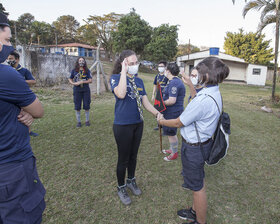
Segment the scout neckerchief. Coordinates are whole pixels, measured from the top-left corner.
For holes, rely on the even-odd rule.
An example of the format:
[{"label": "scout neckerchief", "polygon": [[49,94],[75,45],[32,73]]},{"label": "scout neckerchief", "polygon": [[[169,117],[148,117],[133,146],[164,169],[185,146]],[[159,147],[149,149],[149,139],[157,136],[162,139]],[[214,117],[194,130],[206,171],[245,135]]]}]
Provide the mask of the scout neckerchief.
[{"label": "scout neckerchief", "polygon": [[141,105],[142,107],[142,105],[138,89],[137,88],[135,81],[135,76],[132,76],[132,78],[129,78],[130,83],[131,82],[133,89],[134,95],[135,93],[137,103],[138,111],[139,111],[141,120],[143,120],[143,111]]},{"label": "scout neckerchief", "polygon": [[[79,73],[79,81],[83,79],[82,78],[84,74],[84,70],[80,70]],[[83,84],[80,84],[80,87],[83,88]]]},{"label": "scout neckerchief", "polygon": [[21,67],[20,63],[16,69],[18,71],[23,68],[22,67],[22,65]]}]

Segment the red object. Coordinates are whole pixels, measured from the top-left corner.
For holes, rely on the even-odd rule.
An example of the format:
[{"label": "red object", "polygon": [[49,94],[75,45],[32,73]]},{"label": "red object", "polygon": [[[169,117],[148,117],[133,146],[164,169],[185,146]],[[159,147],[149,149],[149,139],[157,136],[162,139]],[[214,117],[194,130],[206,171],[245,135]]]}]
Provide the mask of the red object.
[{"label": "red object", "polygon": [[166,110],[165,104],[164,104],[162,96],[161,88],[159,83],[157,83],[157,90],[156,97],[154,103],[154,107],[160,112],[162,112]]}]

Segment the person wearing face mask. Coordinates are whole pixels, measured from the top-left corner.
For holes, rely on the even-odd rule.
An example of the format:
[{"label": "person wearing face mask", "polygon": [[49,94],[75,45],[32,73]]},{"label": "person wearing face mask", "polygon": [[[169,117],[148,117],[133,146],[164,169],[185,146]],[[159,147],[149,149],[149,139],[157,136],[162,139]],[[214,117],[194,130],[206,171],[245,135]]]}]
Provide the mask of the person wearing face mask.
[{"label": "person wearing face mask", "polygon": [[[25,80],[15,69],[8,65],[0,64],[0,156],[0,223],[41,223],[42,219],[42,214],[45,208],[45,203],[44,198],[46,191],[38,176],[36,165],[36,161],[30,145],[30,140],[28,128],[32,123],[34,118],[38,118],[42,117],[44,113],[43,108],[39,100],[29,87]],[[14,49],[10,44],[11,32],[7,18],[4,14],[0,13],[0,63],[3,63]]]},{"label": "person wearing face mask", "polygon": [[87,66],[86,60],[82,57],[79,57],[76,62],[75,67],[72,71],[70,76],[69,79],[69,83],[73,85],[73,93],[75,109],[76,115],[77,123],[76,127],[80,128],[82,126],[81,121],[81,113],[80,115],[81,105],[83,101],[83,108],[85,111],[86,120],[85,125],[90,127],[89,112],[91,100],[91,93],[89,85],[89,83],[92,83],[92,77],[89,70]]},{"label": "person wearing face mask", "polygon": [[[156,94],[157,94],[157,86],[159,83],[161,90],[162,93],[163,91],[163,90],[167,84],[169,78],[165,77],[165,71],[167,63],[166,61],[160,61],[158,64],[158,69],[159,73],[155,76],[153,84],[154,84],[153,89],[152,95],[151,99],[152,103],[154,102]],[[156,130],[160,129],[157,127],[153,129]]]},{"label": "person wearing face mask", "polygon": [[[8,57],[7,62],[7,63],[15,69],[22,75],[29,86],[35,85],[36,83],[36,81],[29,70],[25,68],[22,67],[19,63],[20,56],[16,51],[12,51]],[[34,137],[38,136],[38,133],[32,132],[29,126],[29,135]]]},{"label": "person wearing face mask", "polygon": [[[140,195],[141,191],[137,185],[135,175],[138,150],[141,141],[143,129],[143,115],[142,106],[155,116],[160,114],[152,105],[149,101],[146,93],[143,81],[137,76],[139,64],[136,54],[131,50],[124,50],[120,55],[114,66],[113,73],[110,79],[111,88],[116,100],[115,109],[115,117],[113,127],[114,136],[116,141],[118,152],[118,159],[116,172],[118,185],[117,189],[117,193],[122,203],[128,205],[132,202],[127,191],[127,187],[131,190],[134,195]],[[127,173],[127,178],[125,182],[126,171]]]},{"label": "person wearing face mask", "polygon": [[[179,68],[176,63],[169,63],[165,72],[166,76],[169,81],[167,85],[163,91],[163,98],[166,109],[163,113],[165,119],[171,119],[176,118],[183,112],[184,108],[185,87],[182,81],[178,78],[179,72]],[[163,134],[167,136],[169,141],[170,147],[169,149],[163,151],[164,154],[170,154],[164,158],[165,161],[171,161],[177,159],[178,153],[178,147],[177,128],[172,128],[163,126]]]}]

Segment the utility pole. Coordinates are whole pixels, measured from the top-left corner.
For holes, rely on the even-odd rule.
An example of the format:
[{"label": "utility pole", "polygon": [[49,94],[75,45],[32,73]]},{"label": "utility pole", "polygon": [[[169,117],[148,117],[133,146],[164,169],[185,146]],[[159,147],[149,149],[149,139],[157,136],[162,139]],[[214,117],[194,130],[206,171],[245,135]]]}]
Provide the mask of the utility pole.
[{"label": "utility pole", "polygon": [[190,40],[189,38],[188,51],[188,59],[189,61],[190,48]]}]

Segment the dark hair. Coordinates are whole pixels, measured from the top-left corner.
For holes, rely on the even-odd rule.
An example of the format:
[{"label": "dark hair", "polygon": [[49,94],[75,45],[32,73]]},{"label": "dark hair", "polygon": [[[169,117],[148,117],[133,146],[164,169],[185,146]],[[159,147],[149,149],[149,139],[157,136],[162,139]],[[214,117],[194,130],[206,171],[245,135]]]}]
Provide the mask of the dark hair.
[{"label": "dark hair", "polygon": [[17,51],[13,51],[9,54],[15,57],[15,59],[19,59],[20,57],[19,53],[15,52]]},{"label": "dark hair", "polygon": [[166,70],[170,71],[170,73],[174,76],[178,76],[178,75],[180,71],[178,65],[175,63],[168,63],[167,66]]},{"label": "dark hair", "polygon": [[[212,84],[216,85],[223,82],[223,80],[227,78],[229,74],[229,70],[230,71],[228,67],[223,61],[216,57],[208,57],[203,60],[195,67],[201,77],[200,80],[200,84]],[[207,75],[208,73],[208,77]]]},{"label": "dark hair", "polygon": [[158,65],[160,64],[164,64],[165,68],[167,64],[167,62],[165,61],[160,61],[159,60]]},{"label": "dark hair", "polygon": [[116,61],[114,65],[114,67],[112,73],[113,74],[119,74],[121,72],[122,68],[122,63],[124,59],[132,55],[136,55],[136,53],[134,51],[130,50],[123,50],[120,55],[119,57]]},{"label": "dark hair", "polygon": [[75,64],[75,68],[73,69],[77,72],[79,72],[80,68],[79,61],[80,58],[83,58],[85,62],[84,67],[83,65],[83,69],[85,73],[89,70],[87,66],[87,63],[84,57],[80,57],[76,60]]}]

